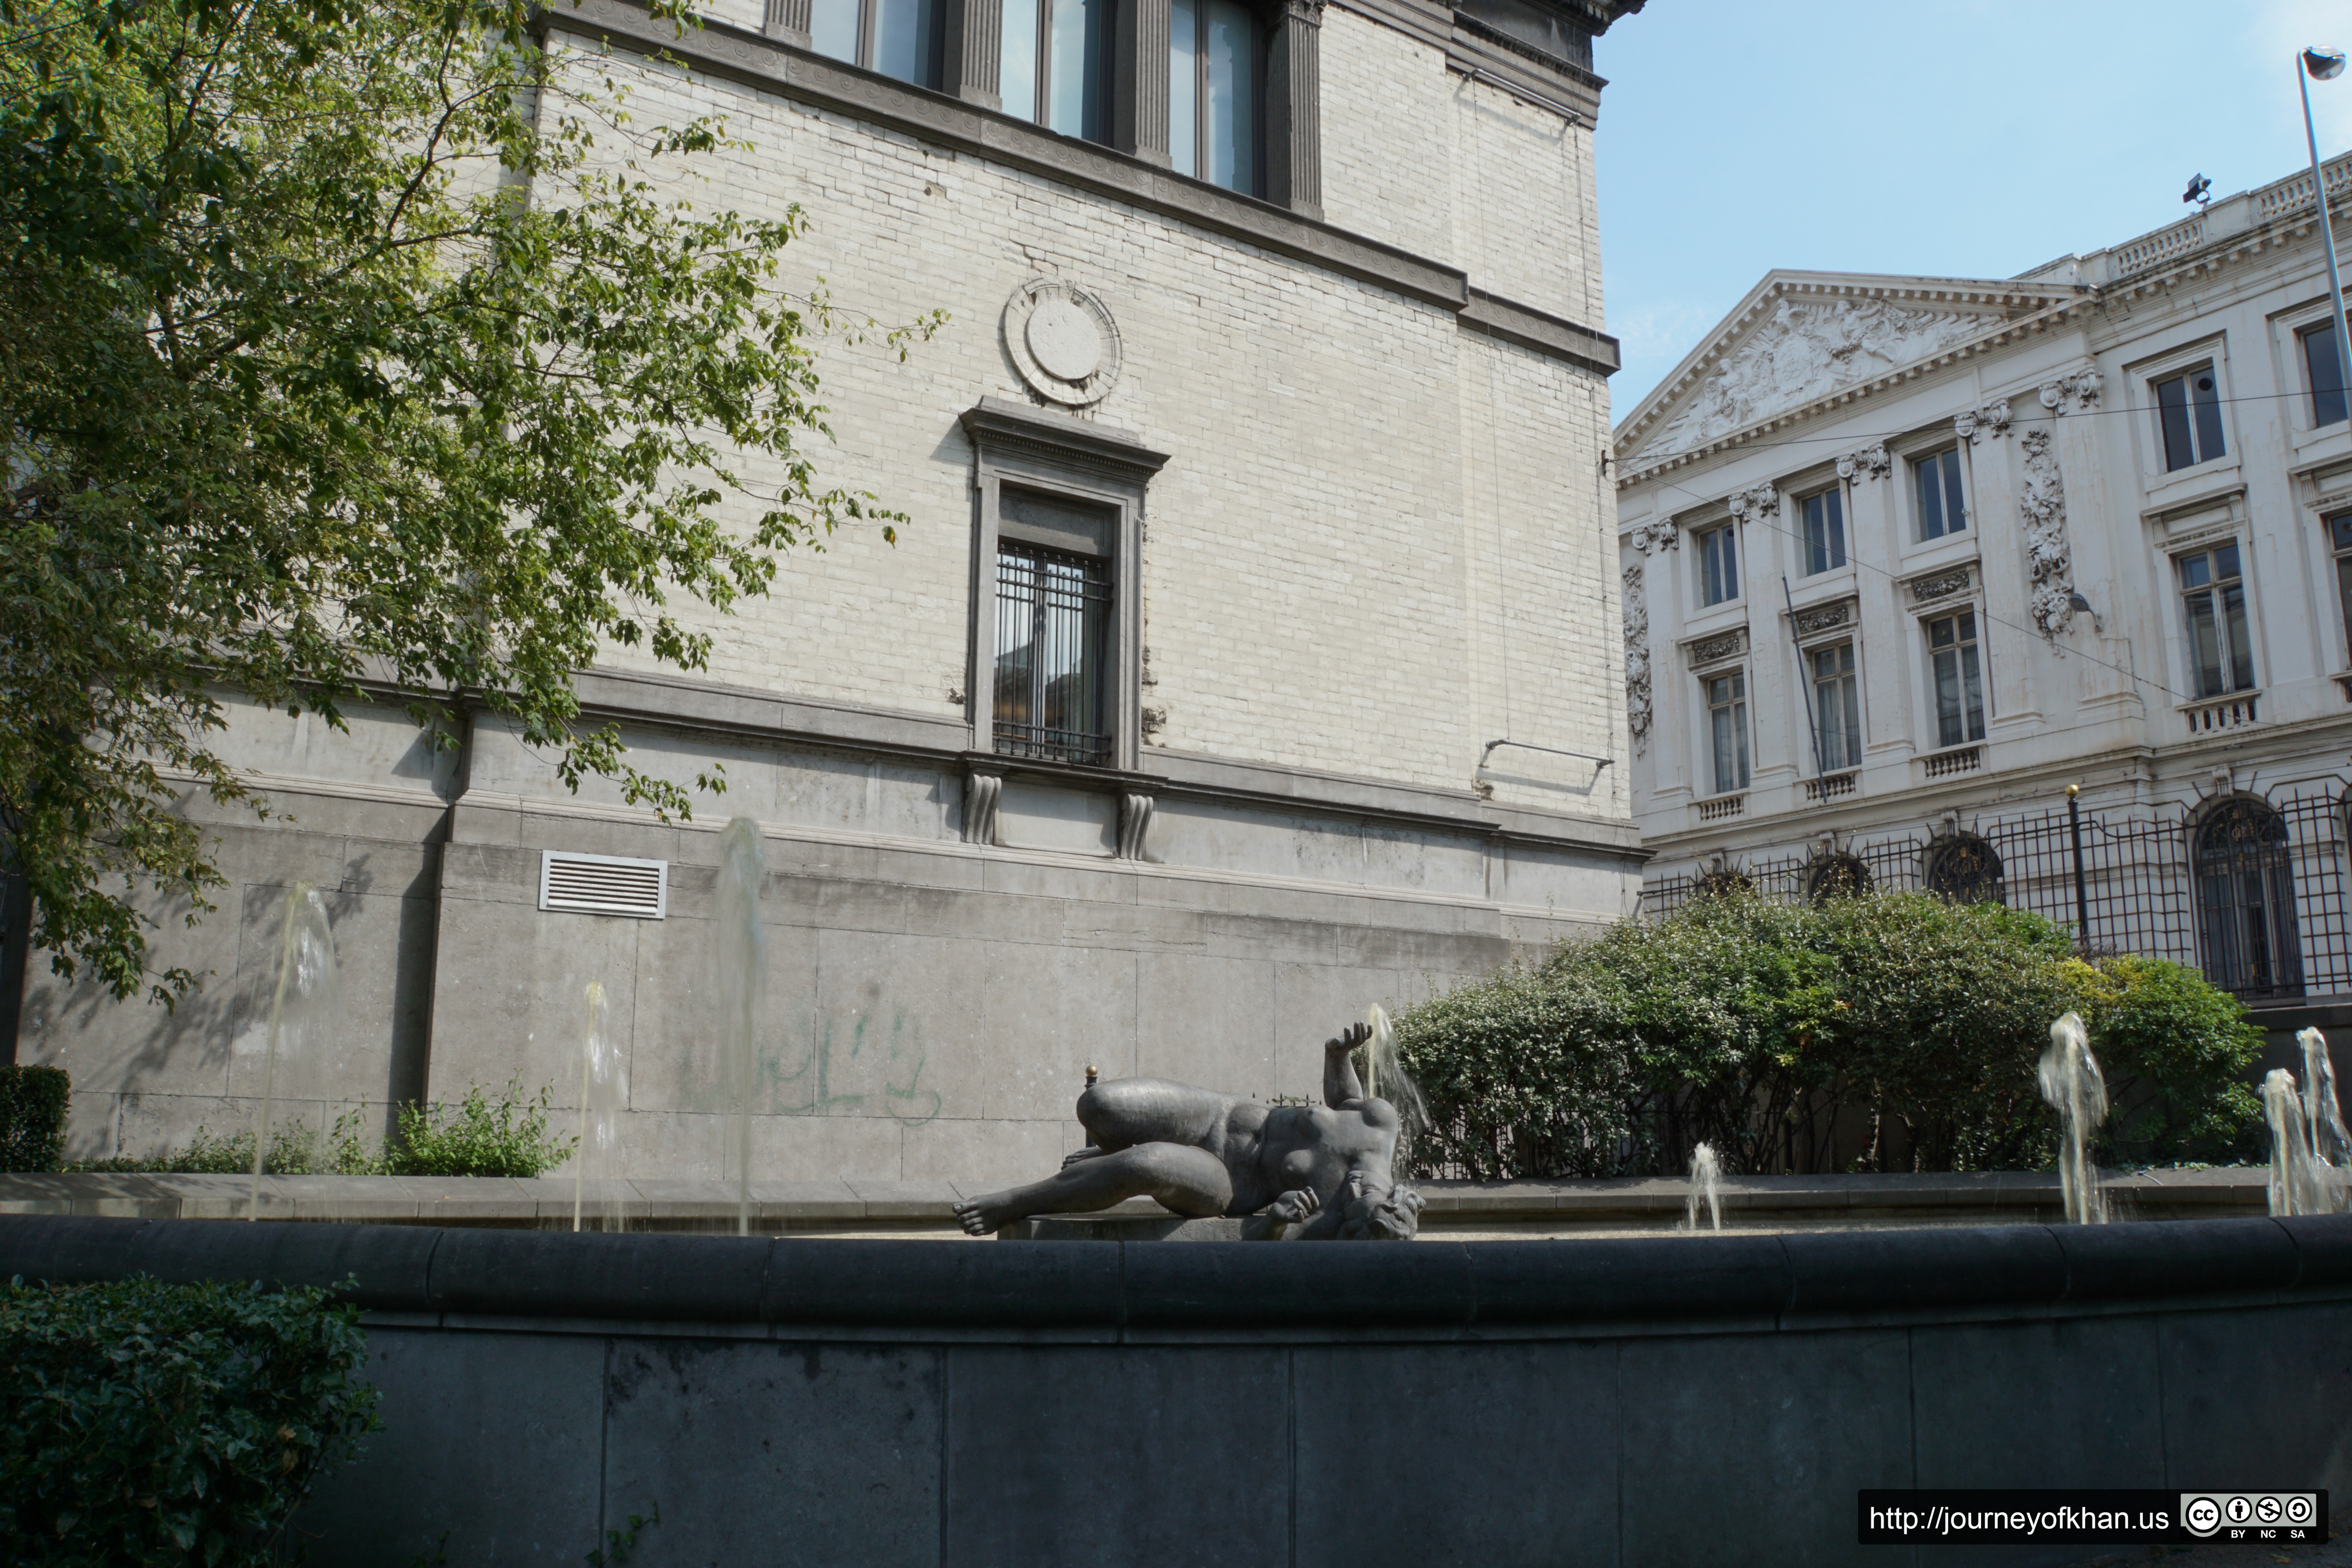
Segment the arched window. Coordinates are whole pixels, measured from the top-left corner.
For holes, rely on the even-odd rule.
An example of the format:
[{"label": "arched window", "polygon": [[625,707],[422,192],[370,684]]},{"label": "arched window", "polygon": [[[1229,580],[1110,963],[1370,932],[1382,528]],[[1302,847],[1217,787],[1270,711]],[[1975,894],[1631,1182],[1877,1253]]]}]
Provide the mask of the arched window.
[{"label": "arched window", "polygon": [[1737,893],[1753,893],[1755,882],[1745,872],[1726,868],[1718,868],[1706,872],[1696,879],[1694,890],[1697,895],[1720,896]]},{"label": "arched window", "polygon": [[1820,907],[1832,899],[1859,896],[1871,890],[1873,879],[1867,866],[1857,857],[1850,853],[1836,853],[1822,857],[1813,862],[1807,871],[1805,888],[1808,902]]},{"label": "arched window", "polygon": [[2300,996],[2303,990],[2292,863],[2285,822],[2279,813],[2258,798],[2232,795],[2208,813],[2195,832],[2194,868],[2199,905],[2200,957],[2206,976],[2216,985],[2243,998]]},{"label": "arched window", "polygon": [[1961,903],[2005,902],[2001,858],[1986,840],[1972,833],[1958,833],[1941,841],[1930,848],[1925,880],[1927,890]]}]

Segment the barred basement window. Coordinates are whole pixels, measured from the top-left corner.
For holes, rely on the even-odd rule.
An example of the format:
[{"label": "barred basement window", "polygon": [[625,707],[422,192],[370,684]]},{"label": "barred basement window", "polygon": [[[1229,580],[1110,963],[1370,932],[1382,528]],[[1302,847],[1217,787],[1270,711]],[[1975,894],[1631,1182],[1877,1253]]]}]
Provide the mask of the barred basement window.
[{"label": "barred basement window", "polygon": [[1105,688],[1112,592],[1108,563],[1104,560],[1007,541],[1001,542],[997,557],[997,626],[993,714],[994,751],[1003,754],[1094,764],[1109,762],[1109,740]]}]

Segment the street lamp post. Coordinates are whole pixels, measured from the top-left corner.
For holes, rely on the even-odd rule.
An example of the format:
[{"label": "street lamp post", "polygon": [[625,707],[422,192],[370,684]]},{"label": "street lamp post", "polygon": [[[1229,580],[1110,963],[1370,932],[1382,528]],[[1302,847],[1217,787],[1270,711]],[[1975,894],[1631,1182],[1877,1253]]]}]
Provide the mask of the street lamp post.
[{"label": "street lamp post", "polygon": [[2070,784],[2065,788],[2069,810],[2074,870],[2078,914],[2078,942],[2085,958],[2089,957],[2092,950],[2087,905],[2087,892],[2084,864],[2078,795],[2079,785]]},{"label": "street lamp post", "polygon": [[2343,51],[2314,47],[2302,50],[2298,58],[2298,81],[2315,183],[2315,194],[2329,284],[2329,296],[2333,310],[2339,384],[2346,396],[2352,397],[2352,331],[2347,331],[2346,310],[2323,173],[2314,129],[2308,89],[2309,79],[2330,80],[2342,74],[2347,65]]}]

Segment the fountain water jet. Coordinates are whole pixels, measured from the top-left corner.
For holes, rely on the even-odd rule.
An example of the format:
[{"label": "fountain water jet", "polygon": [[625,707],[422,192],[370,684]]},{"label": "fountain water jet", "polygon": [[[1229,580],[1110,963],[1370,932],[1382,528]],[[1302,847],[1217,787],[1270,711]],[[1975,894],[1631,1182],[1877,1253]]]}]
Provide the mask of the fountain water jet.
[{"label": "fountain water jet", "polygon": [[2275,1216],[2326,1213],[2331,1184],[2323,1166],[2315,1160],[2305,1121],[2304,1105],[2294,1074],[2284,1068],[2273,1068],[2265,1076],[2261,1090],[2271,1139],[2271,1172],[2268,1194],[2270,1213]]},{"label": "fountain water jet", "polygon": [[2042,1097],[2059,1112],[2062,1132],[2060,1172],[2066,1222],[2101,1225],[2109,1217],[2089,1148],[2091,1138],[2106,1117],[2108,1107],[2103,1078],[2088,1046],[2087,1032],[2079,1016],[2070,1010],[2051,1026],[2052,1044],[2039,1062],[2038,1079]]},{"label": "fountain water jet", "polygon": [[262,1099],[249,1190],[248,1219],[257,1221],[260,1184],[272,1146],[272,1125],[281,1060],[308,1060],[315,1032],[310,1026],[320,1016],[333,1009],[337,999],[338,973],[334,943],[324,900],[312,884],[298,881],[288,887],[282,908],[278,969],[268,1022]]},{"label": "fountain water jet", "polygon": [[1718,1232],[1722,1229],[1720,1189],[1721,1165],[1718,1154],[1708,1142],[1699,1142],[1694,1150],[1690,1172],[1690,1185],[1684,1225],[1685,1229],[1696,1231],[1702,1202],[1707,1210],[1712,1229]]},{"label": "fountain water jet", "polygon": [[749,1235],[751,1117],[757,1074],[757,1029],[764,977],[764,930],[759,914],[762,868],[760,825],[747,817],[731,818],[722,833],[714,914],[717,957],[720,1079],[727,1105],[727,1142],[724,1163],[738,1186],[738,1235]]},{"label": "fountain water jet", "polygon": [[574,1232],[583,1229],[583,1209],[593,1166],[600,1227],[617,1230],[625,1227],[625,1213],[617,1172],[619,1116],[627,1100],[626,1064],[609,1032],[606,995],[601,982],[591,982],[585,989],[581,1100],[581,1125],[575,1158]]},{"label": "fountain water jet", "polygon": [[2352,1205],[2352,1131],[2347,1131],[2340,1108],[2332,1061],[2324,1034],[2315,1027],[2306,1027],[2296,1035],[2305,1064],[2303,1089],[2305,1120],[2318,1177],[2323,1184],[2329,1212],[2345,1212]]},{"label": "fountain water jet", "polygon": [[1400,1113],[1402,1143],[1426,1123],[1426,1106],[1416,1084],[1404,1068],[1396,1050],[1394,1028],[1383,1006],[1372,1005],[1366,1017],[1372,1035],[1365,1047],[1364,1089],[1367,1096],[1382,1095]]}]

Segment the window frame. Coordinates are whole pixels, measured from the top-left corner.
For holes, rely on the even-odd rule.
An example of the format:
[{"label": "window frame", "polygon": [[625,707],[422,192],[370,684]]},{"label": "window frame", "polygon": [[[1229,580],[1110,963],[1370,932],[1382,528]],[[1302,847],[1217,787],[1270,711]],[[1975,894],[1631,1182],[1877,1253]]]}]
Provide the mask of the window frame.
[{"label": "window frame", "polygon": [[[1738,602],[1744,596],[1744,583],[1740,577],[1740,544],[1736,520],[1693,529],[1694,567],[1697,574],[1697,592],[1701,612]],[[1717,598],[1707,596],[1717,564],[1710,542],[1720,539],[1729,547],[1730,590]]]},{"label": "window frame", "polygon": [[[2336,322],[2331,312],[2313,321],[2290,327],[2289,331],[2302,372],[2305,408],[2310,418],[2309,430],[2315,433],[2352,419],[2352,387],[2338,387],[2332,391],[2338,409],[2331,417],[2323,417],[2322,397],[2330,395],[2319,387],[2311,344],[2313,340],[2324,333],[2332,342],[2336,334]],[[2333,369],[2339,376],[2345,374],[2340,351],[2334,358]]]},{"label": "window frame", "polygon": [[924,79],[900,77],[883,69],[877,62],[879,15],[884,0],[848,0],[857,7],[856,42],[853,57],[842,57],[821,47],[815,43],[818,8],[828,0],[810,0],[810,52],[915,87],[934,91],[945,91],[950,75],[948,62],[949,11],[959,0],[928,0],[931,9],[927,44],[929,70]]},{"label": "window frame", "polygon": [[1271,31],[1265,8],[1250,0],[1230,0],[1251,19],[1249,78],[1245,99],[1253,121],[1247,185],[1225,185],[1207,172],[1211,166],[1212,126],[1209,113],[1211,0],[1191,0],[1194,12],[1192,170],[1188,172],[1176,156],[1175,5],[1171,2],[1168,114],[1168,140],[1171,169],[1179,174],[1245,195],[1264,199],[1269,184],[1268,60],[1271,49]]},{"label": "window frame", "polygon": [[[1988,738],[1991,714],[1991,685],[1981,605],[1973,600],[1937,606],[1917,617],[1924,658],[1925,689],[1929,727],[1937,741],[1930,752],[1940,752],[1984,743]],[[1959,695],[1957,720],[1962,738],[1948,741],[1944,738],[1944,715],[1937,658],[1940,651],[1935,641],[1936,626],[1948,620],[1954,624],[1953,660]],[[1976,693],[1972,727],[1967,692],[1972,683]],[[1965,654],[1971,649],[1975,653],[1973,679]],[[1964,636],[1958,623],[1965,616],[1973,624]]]},{"label": "window frame", "polygon": [[2346,669],[2352,672],[2352,510],[2322,513],[2319,519],[2323,545],[2326,550],[2336,571],[2338,590],[2341,628],[2345,635],[2344,654]]},{"label": "window frame", "polygon": [[[1801,646],[1804,667],[1800,675],[1808,684],[1818,766],[1822,775],[1853,772],[1862,767],[1864,735],[1862,709],[1858,639],[1849,635]],[[1843,687],[1840,731],[1843,760],[1832,762],[1828,744],[1830,710],[1822,691],[1825,685]],[[1817,674],[1817,662],[1823,655],[1845,654],[1844,666],[1824,679]]]},{"label": "window frame", "polygon": [[[2160,473],[2167,478],[2231,458],[2232,447],[2223,410],[2229,399],[2221,374],[2221,360],[2218,353],[2177,367],[2169,366],[2146,374],[2146,379],[2156,433],[2156,451]],[[2188,459],[2178,464],[2162,390],[2177,382],[2182,385],[2181,432],[2187,443]],[[2195,398],[2194,378],[2202,374],[2212,381],[2210,403],[2200,405]],[[2206,450],[2207,421],[2202,416],[2210,408],[2210,434],[2219,449]]]},{"label": "window frame", "polygon": [[1137,764],[1141,739],[1141,606],[1139,562],[1148,487],[1168,455],[1070,416],[989,397],[961,416],[974,453],[971,610],[965,689],[972,752],[989,753],[1003,765],[1043,770],[1078,769],[1088,764],[999,752],[995,743],[994,683],[999,600],[998,557],[1007,540],[1048,549],[1068,549],[1068,541],[1045,536],[1036,526],[1005,515],[1006,487],[1082,506],[1114,509],[1105,550],[1112,598],[1100,689],[1108,746],[1097,768],[1132,772]]},{"label": "window frame", "polygon": [[1082,128],[1076,132],[1059,131],[1050,121],[1054,76],[1053,42],[1055,0],[1035,0],[1036,16],[1032,63],[1033,100],[1030,112],[1024,114],[1003,103],[1005,44],[1012,35],[1000,7],[997,50],[999,103],[1001,111],[1048,132],[1102,146],[1113,145],[1117,135],[1119,32],[1117,0],[1104,0],[1106,24],[1097,47],[1099,58],[1095,62],[1100,72],[1097,134],[1090,134],[1084,125],[1085,110],[1081,110]]},{"label": "window frame", "polygon": [[[2183,611],[2181,628],[2187,679],[2194,702],[2212,701],[2260,691],[2259,663],[2252,651],[2252,621],[2246,542],[2232,534],[2168,555],[2174,590]],[[2212,599],[2218,674],[2221,683],[2218,690],[2205,691],[2193,601],[2200,597]],[[2190,561],[2210,560],[2226,550],[2235,558],[2235,574],[2224,579],[2209,571],[2206,581],[2191,585],[2187,580],[2185,568]],[[2239,605],[2234,626],[2226,608],[2225,583],[2236,585]],[[2239,680],[2237,664],[2242,658],[2249,668],[2242,673],[2251,679]],[[2242,632],[2244,645],[2242,654],[2235,645]]]},{"label": "window frame", "polygon": [[[1705,720],[1711,798],[1743,793],[1752,786],[1754,744],[1749,695],[1747,690],[1747,668],[1743,663],[1700,672],[1696,677],[1701,688],[1700,709]],[[1728,788],[1722,784],[1726,760],[1718,749],[1721,736],[1717,720],[1718,705],[1727,713],[1732,727],[1737,778]],[[1714,688],[1718,681],[1731,683],[1728,694],[1721,705],[1717,703]]]},{"label": "window frame", "polygon": [[[1971,477],[1969,473],[1965,442],[1948,441],[1922,451],[1906,452],[1902,456],[1908,482],[1906,504],[1910,513],[1910,542],[1915,545],[1945,544],[1957,537],[1973,532]],[[1928,533],[1920,489],[1920,470],[1930,463],[1939,464],[1950,458],[1949,479],[1958,482],[1960,497],[1960,521],[1956,525],[1947,522],[1937,533]],[[1943,503],[1948,506],[1948,492]]]},{"label": "window frame", "polygon": [[[1833,481],[1827,486],[1791,498],[1798,523],[1798,544],[1802,555],[1802,575],[1808,579],[1847,569],[1852,563],[1851,512],[1843,481]],[[1822,513],[1821,564],[1816,565],[1813,508],[1818,501]],[[1834,560],[1829,546],[1834,534]]]}]

